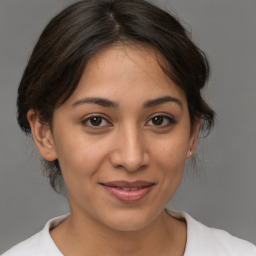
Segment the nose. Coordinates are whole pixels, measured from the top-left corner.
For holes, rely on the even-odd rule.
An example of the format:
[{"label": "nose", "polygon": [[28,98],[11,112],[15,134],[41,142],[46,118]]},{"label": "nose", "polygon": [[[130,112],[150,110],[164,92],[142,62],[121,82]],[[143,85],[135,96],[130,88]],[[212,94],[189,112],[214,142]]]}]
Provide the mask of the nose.
[{"label": "nose", "polygon": [[147,152],[147,148],[144,140],[142,135],[137,128],[133,127],[127,127],[123,131],[119,131],[117,137],[115,138],[115,142],[113,142],[114,150],[110,154],[109,159],[112,165],[116,168],[120,168],[130,172],[136,171],[140,169],[145,168],[149,163],[149,153]]}]

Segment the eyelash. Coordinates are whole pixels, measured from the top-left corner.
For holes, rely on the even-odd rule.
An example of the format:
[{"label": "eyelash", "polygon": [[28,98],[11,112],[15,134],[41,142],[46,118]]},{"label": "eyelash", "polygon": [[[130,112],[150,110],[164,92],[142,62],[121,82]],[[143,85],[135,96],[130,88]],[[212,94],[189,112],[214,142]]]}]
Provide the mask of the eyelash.
[{"label": "eyelash", "polygon": [[[157,115],[155,115],[149,119],[146,123],[146,126],[154,126],[157,128],[163,128],[168,127],[177,123],[177,121],[172,117],[167,115],[159,114]],[[111,122],[110,122],[104,117],[100,115],[92,115],[86,118],[87,119],[82,120],[82,125],[89,127],[93,129],[99,129],[112,126]],[[160,121],[162,121],[163,122],[158,125],[156,124],[149,124],[150,122],[152,123],[154,118],[160,118]],[[99,125],[94,125],[91,123],[93,120],[93,118],[97,119],[98,118],[100,120],[94,120],[95,122],[99,121]],[[169,122],[168,123],[163,125],[161,124],[165,122]],[[102,125],[102,122],[104,122],[107,124]],[[155,121],[159,121],[159,120],[155,120]]]},{"label": "eyelash", "polygon": [[[153,122],[154,118],[157,118],[164,122],[168,122],[166,123],[168,124],[162,125],[162,122],[160,125],[154,124],[153,124],[151,125],[157,127],[158,128],[163,128],[168,127],[177,123],[177,121],[172,117],[168,115],[160,114],[156,115],[155,115],[149,119],[150,120],[145,123],[148,124],[149,122]],[[152,126],[150,125],[148,125],[146,126]],[[157,119],[156,121],[158,121]]]},{"label": "eyelash", "polygon": [[[92,115],[86,118],[87,119],[82,120],[82,125],[87,126],[94,129],[98,129],[103,128],[107,126],[111,126],[111,123],[104,117],[100,115]],[[90,121],[91,123],[93,118],[96,118],[94,119],[99,118],[100,120],[100,125],[97,126],[97,125],[88,124]],[[102,126],[101,124],[103,120],[105,122],[108,124]]]}]

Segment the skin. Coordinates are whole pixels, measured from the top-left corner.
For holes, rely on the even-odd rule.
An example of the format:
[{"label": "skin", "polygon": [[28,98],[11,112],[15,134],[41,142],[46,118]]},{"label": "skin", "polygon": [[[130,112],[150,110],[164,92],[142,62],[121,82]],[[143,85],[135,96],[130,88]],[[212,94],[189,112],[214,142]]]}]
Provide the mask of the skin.
[{"label": "skin", "polygon": [[[177,189],[183,174],[185,161],[194,153],[199,125],[199,121],[191,128],[186,98],[184,92],[162,72],[155,52],[148,47],[136,45],[115,45],[101,51],[90,60],[83,74],[76,90],[66,102],[56,109],[53,116],[52,129],[47,125],[41,123],[35,111],[31,109],[27,116],[30,123],[34,140],[41,156],[49,161],[59,160],[64,180],[67,187],[71,213],[67,219],[51,231],[51,236],[63,255],[103,255],[137,255],[183,255],[186,243],[186,223],[167,214],[164,208]],[[99,184],[117,180],[135,181],[140,180],[149,181],[155,184],[143,199],[130,203],[119,201]],[[109,106],[93,101],[88,102],[88,98],[99,98],[113,102]],[[93,123],[92,115],[96,118]],[[153,100],[162,98],[157,102]]]}]

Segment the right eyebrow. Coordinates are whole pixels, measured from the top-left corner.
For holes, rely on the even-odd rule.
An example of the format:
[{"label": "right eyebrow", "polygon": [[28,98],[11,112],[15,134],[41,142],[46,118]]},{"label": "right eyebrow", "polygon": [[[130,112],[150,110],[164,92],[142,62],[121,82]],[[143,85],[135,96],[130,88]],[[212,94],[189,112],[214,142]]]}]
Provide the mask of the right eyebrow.
[{"label": "right eyebrow", "polygon": [[74,107],[78,105],[85,104],[95,104],[105,107],[111,107],[116,108],[118,107],[118,103],[114,102],[104,98],[92,97],[86,97],[88,98],[83,98],[75,101],[72,105]]}]

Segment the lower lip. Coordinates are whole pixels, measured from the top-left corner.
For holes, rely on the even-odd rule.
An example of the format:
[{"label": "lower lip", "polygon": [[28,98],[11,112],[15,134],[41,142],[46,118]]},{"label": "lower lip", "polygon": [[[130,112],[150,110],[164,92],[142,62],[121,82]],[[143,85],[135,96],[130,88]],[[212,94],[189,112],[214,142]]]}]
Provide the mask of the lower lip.
[{"label": "lower lip", "polygon": [[144,198],[150,191],[152,187],[152,186],[143,187],[143,188],[136,190],[130,190],[128,191],[124,190],[114,187],[103,185],[104,188],[112,195],[119,200],[126,203],[131,203],[136,202]]}]

